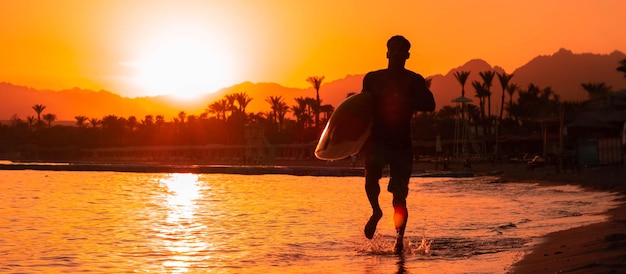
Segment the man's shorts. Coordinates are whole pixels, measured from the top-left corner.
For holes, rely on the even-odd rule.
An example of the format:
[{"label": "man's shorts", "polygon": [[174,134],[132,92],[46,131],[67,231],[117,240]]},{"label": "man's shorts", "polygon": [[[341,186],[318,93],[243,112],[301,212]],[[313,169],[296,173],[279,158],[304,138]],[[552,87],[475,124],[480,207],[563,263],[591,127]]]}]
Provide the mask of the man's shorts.
[{"label": "man's shorts", "polygon": [[379,180],[382,177],[384,168],[389,164],[390,172],[390,180],[387,190],[392,193],[406,197],[408,193],[408,185],[412,170],[412,151],[409,149],[400,149],[390,148],[378,145],[379,146],[371,146],[367,149],[365,163],[365,173],[366,178]]}]

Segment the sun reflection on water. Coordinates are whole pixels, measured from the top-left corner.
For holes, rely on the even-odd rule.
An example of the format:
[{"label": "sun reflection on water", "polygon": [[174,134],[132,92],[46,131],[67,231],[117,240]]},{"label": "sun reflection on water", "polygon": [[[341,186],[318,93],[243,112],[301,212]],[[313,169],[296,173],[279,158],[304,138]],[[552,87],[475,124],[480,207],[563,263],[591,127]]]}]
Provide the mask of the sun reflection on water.
[{"label": "sun reflection on water", "polygon": [[201,198],[201,185],[196,174],[172,174],[168,177],[160,179],[160,183],[165,187],[166,193],[165,205],[167,209],[167,214],[164,221],[159,223],[156,227],[157,233],[162,240],[162,247],[166,259],[163,261],[162,266],[169,272],[181,273],[188,272],[194,263],[207,258],[205,252],[210,245],[202,240],[202,236],[206,228],[203,224],[197,222],[194,217],[198,207],[198,202]]},{"label": "sun reflection on water", "polygon": [[189,221],[193,219],[194,212],[197,206],[195,202],[200,198],[200,186],[198,180],[198,175],[194,174],[172,174],[170,177],[162,179],[161,182],[166,186],[168,191],[167,204],[170,209],[167,221],[174,223],[185,220]]}]

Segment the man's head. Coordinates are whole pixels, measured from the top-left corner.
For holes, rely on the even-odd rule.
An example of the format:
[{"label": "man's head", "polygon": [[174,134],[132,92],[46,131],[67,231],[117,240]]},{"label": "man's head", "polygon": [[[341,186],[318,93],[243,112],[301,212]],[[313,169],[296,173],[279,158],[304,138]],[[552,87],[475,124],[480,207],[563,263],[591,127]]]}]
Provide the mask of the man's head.
[{"label": "man's head", "polygon": [[410,57],[409,50],[411,46],[410,42],[404,37],[399,35],[397,35],[390,38],[387,42],[387,58],[389,62],[389,67],[393,67],[397,68],[401,67],[403,68],[407,59]]},{"label": "man's head", "polygon": [[407,51],[409,51],[411,46],[410,42],[404,37],[400,35],[394,35],[396,36],[392,36],[387,42],[387,46],[389,49],[390,44],[395,43],[397,43]]}]

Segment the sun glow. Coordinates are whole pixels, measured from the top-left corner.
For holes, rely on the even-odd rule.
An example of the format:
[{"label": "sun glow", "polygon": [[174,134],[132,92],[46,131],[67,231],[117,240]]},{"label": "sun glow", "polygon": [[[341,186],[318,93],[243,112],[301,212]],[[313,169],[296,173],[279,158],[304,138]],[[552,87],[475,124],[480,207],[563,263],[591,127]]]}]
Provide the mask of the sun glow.
[{"label": "sun glow", "polygon": [[134,70],[135,74],[132,79],[133,84],[149,96],[158,95],[171,95],[181,98],[192,99],[201,94],[211,93],[228,85],[234,77],[233,61],[228,51],[215,42],[198,35],[188,33],[164,35],[154,42],[149,42],[136,60],[124,64]]}]

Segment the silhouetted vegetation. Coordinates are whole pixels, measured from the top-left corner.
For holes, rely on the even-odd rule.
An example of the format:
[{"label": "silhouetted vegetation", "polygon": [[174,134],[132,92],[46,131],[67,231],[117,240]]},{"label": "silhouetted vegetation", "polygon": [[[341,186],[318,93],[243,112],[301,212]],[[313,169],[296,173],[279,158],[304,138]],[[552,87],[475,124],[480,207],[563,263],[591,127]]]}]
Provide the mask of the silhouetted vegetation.
[{"label": "silhouetted vegetation", "polygon": [[[46,106],[37,103],[32,106],[35,115],[22,119],[14,114],[9,123],[0,125],[0,155],[18,155],[22,152],[40,148],[75,150],[114,147],[177,146],[219,144],[224,145],[246,145],[246,125],[255,125],[263,130],[267,144],[315,144],[325,124],[334,110],[334,106],[321,104],[319,89],[324,77],[310,77],[306,80],[316,88],[317,98],[297,97],[290,103],[282,96],[270,96],[262,99],[268,103],[268,112],[248,113],[245,108],[254,99],[245,93],[230,94],[208,104],[204,112],[199,114],[189,114],[183,111],[169,119],[157,114],[141,118],[133,116],[122,117],[112,114],[100,117],[75,116],[75,125],[55,125],[56,117]],[[522,88],[512,82],[513,74],[498,74],[492,71],[479,72],[483,82],[475,81],[471,82],[478,104],[469,103],[442,106],[438,111],[431,113],[419,113],[414,116],[412,124],[415,143],[421,154],[435,154],[434,142],[437,135],[449,145],[443,153],[452,154],[451,143],[455,141],[455,124],[460,119],[465,120],[482,146],[482,154],[498,153],[511,155],[522,152],[526,147],[499,141],[509,136],[542,136],[542,123],[548,120],[567,123],[574,121],[576,114],[583,106],[583,102],[562,102],[558,94],[549,87],[542,87],[532,84]],[[582,83],[582,87],[588,92],[590,100],[603,101],[614,92],[603,83]],[[502,109],[493,115],[490,110],[492,81],[496,74],[500,84]],[[465,85],[470,72],[462,71],[455,74],[461,88],[461,96],[465,96]],[[625,59],[617,69],[624,72]],[[536,152],[542,150],[535,147]]]},{"label": "silhouetted vegetation", "polygon": [[624,77],[626,77],[626,59],[624,59],[619,62],[619,66],[615,69],[619,71],[620,71],[624,73]]}]

